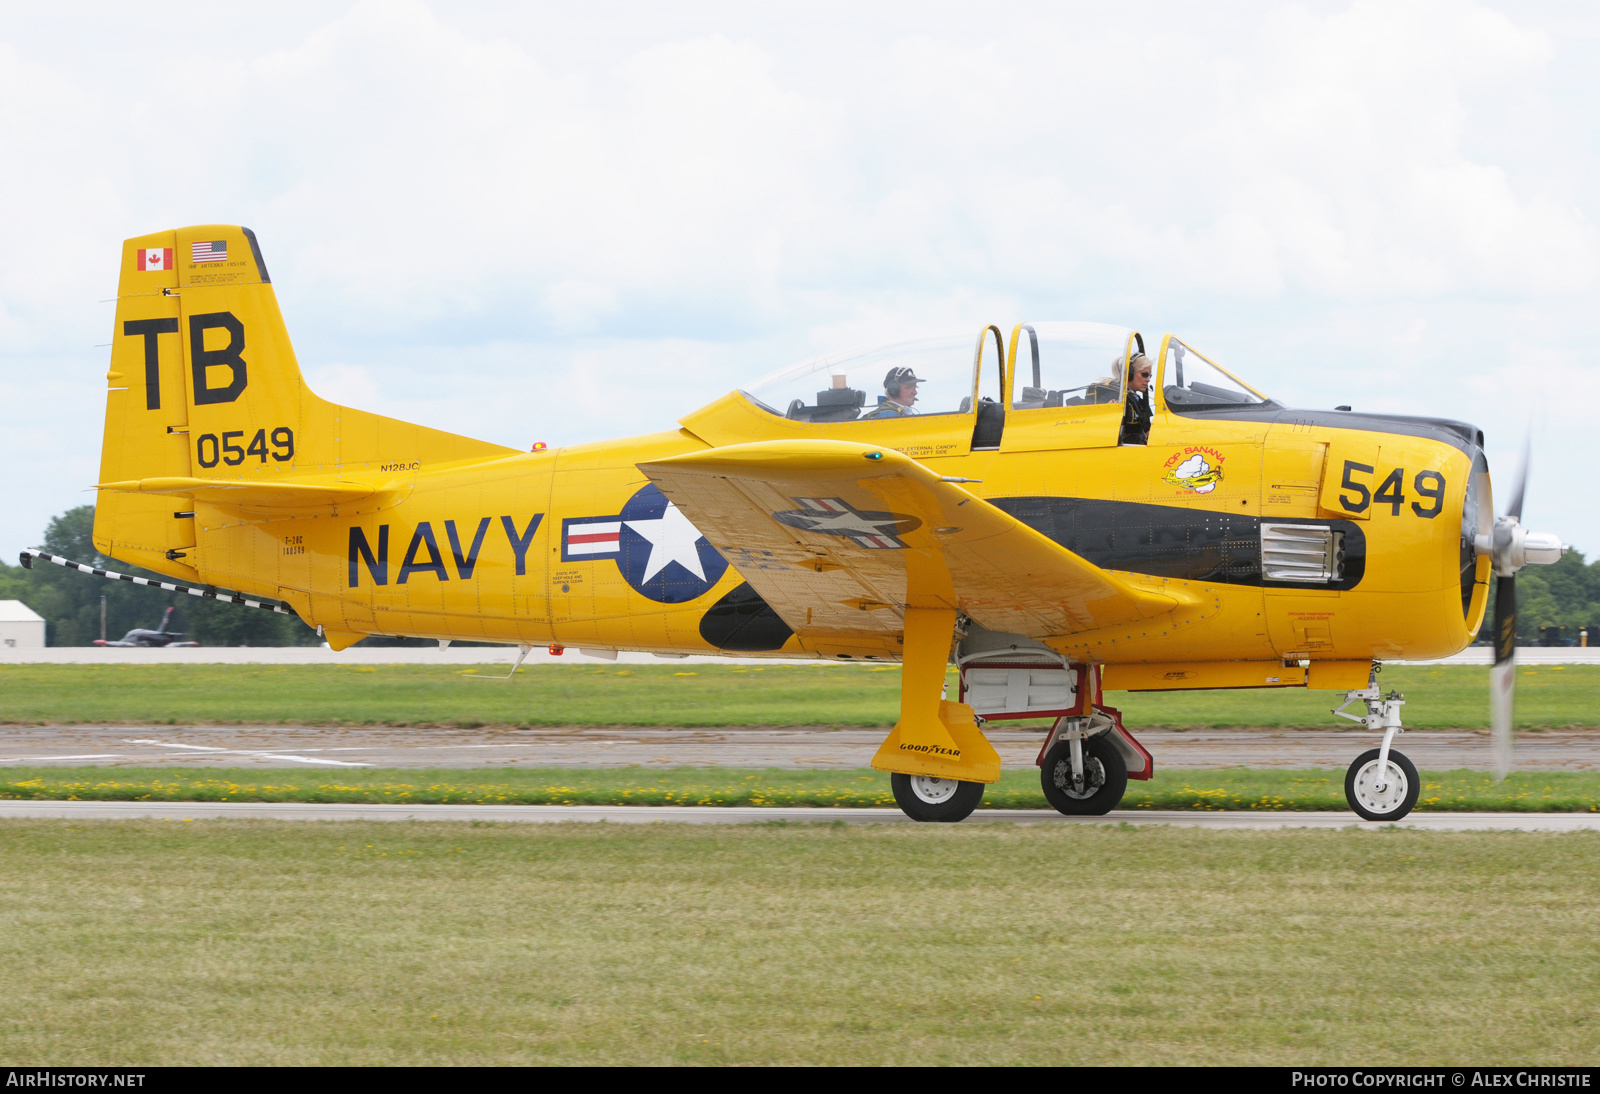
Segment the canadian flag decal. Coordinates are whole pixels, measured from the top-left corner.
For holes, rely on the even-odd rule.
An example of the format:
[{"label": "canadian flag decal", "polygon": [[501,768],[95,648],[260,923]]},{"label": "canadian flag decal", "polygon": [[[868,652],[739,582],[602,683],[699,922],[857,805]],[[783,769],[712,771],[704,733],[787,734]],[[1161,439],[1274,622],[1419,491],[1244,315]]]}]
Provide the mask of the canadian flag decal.
[{"label": "canadian flag decal", "polygon": [[173,269],[173,250],[169,248],[142,248],[137,252],[138,262],[138,270],[143,271],[160,271]]}]

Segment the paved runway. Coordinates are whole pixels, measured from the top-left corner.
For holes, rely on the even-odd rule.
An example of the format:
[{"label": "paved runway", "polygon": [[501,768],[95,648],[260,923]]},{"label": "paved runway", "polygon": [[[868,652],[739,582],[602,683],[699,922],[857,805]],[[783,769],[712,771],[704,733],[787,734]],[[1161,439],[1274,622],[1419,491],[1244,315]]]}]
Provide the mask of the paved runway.
[{"label": "paved runway", "polygon": [[[0,726],[0,765],[261,767],[385,767],[408,768],[696,766],[803,768],[851,768],[868,766],[885,730],[739,727],[712,729],[555,727],[526,729],[437,729],[284,727]],[[1378,744],[1379,735],[1355,728],[1350,731],[1209,730],[1140,732],[1139,737],[1155,756],[1156,770],[1243,767],[1346,767],[1357,754]],[[1415,731],[1402,735],[1397,744],[1422,770],[1489,769],[1491,758],[1487,734],[1456,731]],[[1600,733],[1544,732],[1518,736],[1517,767],[1532,770],[1600,770]],[[1043,738],[1042,729],[1009,730],[991,724],[987,731],[1007,767],[1031,767]]]},{"label": "paved runway", "polygon": [[[436,805],[118,802],[64,801],[0,801],[0,819],[22,818],[195,820],[244,817],[289,820],[476,821],[534,823],[586,822],[639,823],[744,824],[783,821],[806,823],[913,823],[897,809],[689,807]],[[1228,830],[1306,828],[1379,828],[1345,812],[1258,812],[1115,811],[1103,818],[1066,817],[1049,810],[979,810],[964,823],[1164,825]],[[1399,823],[1398,827],[1438,831],[1512,831],[1565,832],[1600,829],[1600,814],[1560,813],[1416,813]]]},{"label": "paved runway", "polygon": [[[433,647],[374,647],[360,645],[337,653],[325,646],[303,647],[219,647],[171,648],[61,647],[26,648],[0,647],[0,664],[289,664],[368,665],[391,664],[453,665],[501,664],[509,666],[518,654],[517,646],[452,646],[444,651]],[[523,664],[755,664],[842,665],[836,661],[763,657],[703,656],[676,657],[624,651],[617,655],[593,656],[571,646],[560,655],[552,655],[544,645],[531,649]],[[1600,664],[1600,647],[1518,647],[1517,658],[1520,665]],[[1474,646],[1446,658],[1389,664],[1489,666],[1493,661],[1493,649],[1488,646]]]}]

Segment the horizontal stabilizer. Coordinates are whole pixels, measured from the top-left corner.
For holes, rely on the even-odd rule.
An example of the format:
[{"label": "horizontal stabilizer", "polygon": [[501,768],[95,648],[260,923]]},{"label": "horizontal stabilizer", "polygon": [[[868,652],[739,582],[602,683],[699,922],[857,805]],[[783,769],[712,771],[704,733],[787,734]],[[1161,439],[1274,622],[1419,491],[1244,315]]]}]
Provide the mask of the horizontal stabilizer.
[{"label": "horizontal stabilizer", "polygon": [[280,511],[348,504],[368,499],[378,492],[378,488],[368,484],[349,482],[318,484],[275,482],[258,483],[185,477],[154,477],[136,480],[97,484],[96,489],[116,492],[182,496],[240,511]]},{"label": "horizontal stabilizer", "polygon": [[890,449],[841,441],[783,440],[716,448],[638,465],[798,634],[899,633],[906,608],[956,608],[991,630],[1040,636],[1079,634],[1162,615],[1187,602],[1183,594],[1148,588],[1090,563],[914,459]]}]

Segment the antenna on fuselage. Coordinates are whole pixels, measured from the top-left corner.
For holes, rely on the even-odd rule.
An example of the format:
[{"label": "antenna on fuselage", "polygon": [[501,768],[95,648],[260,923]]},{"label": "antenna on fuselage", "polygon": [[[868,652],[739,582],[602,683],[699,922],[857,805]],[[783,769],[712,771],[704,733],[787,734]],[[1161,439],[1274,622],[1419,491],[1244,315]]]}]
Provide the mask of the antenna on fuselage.
[{"label": "antenna on fuselage", "polygon": [[486,680],[507,680],[512,678],[526,657],[532,650],[533,646],[528,644],[518,644],[519,654],[510,670],[506,676],[481,676],[474,674],[466,677],[467,679]]}]

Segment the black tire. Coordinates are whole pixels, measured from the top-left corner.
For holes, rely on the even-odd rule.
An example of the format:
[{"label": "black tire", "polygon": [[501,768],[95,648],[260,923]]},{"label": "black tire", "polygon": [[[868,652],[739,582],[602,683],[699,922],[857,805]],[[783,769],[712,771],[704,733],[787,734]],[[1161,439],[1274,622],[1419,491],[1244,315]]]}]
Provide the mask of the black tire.
[{"label": "black tire", "polygon": [[[1393,787],[1383,795],[1376,795],[1371,788],[1371,779],[1375,775],[1380,749],[1374,748],[1363,753],[1354,760],[1347,771],[1345,786],[1347,801],[1357,815],[1368,821],[1385,822],[1399,821],[1411,812],[1419,797],[1421,785],[1417,770],[1407,756],[1391,749],[1388,758],[1391,770],[1398,769],[1405,787]],[[1363,779],[1363,769],[1371,765],[1372,770]]]},{"label": "black tire", "polygon": [[1073,788],[1070,741],[1060,739],[1048,751],[1041,766],[1041,784],[1047,800],[1060,813],[1071,816],[1104,815],[1116,807],[1125,795],[1128,778],[1126,762],[1105,733],[1083,741],[1085,789],[1081,794]]},{"label": "black tire", "polygon": [[985,791],[985,783],[944,779],[930,780],[926,777],[892,773],[891,784],[896,802],[907,816],[917,821],[954,823],[963,820],[977,808]]}]

